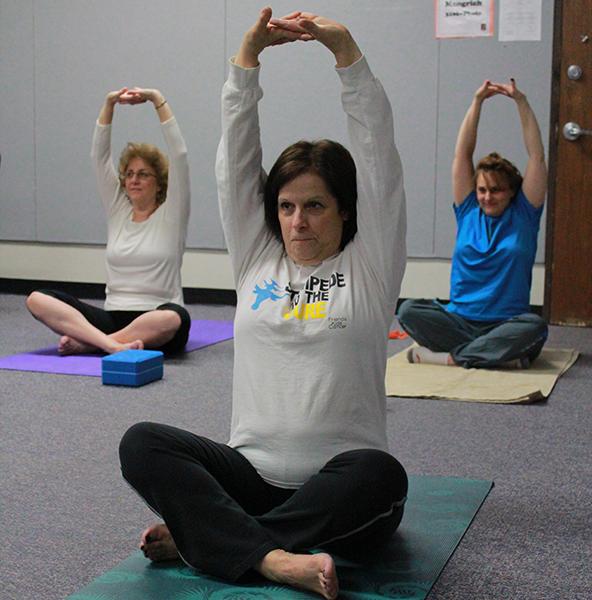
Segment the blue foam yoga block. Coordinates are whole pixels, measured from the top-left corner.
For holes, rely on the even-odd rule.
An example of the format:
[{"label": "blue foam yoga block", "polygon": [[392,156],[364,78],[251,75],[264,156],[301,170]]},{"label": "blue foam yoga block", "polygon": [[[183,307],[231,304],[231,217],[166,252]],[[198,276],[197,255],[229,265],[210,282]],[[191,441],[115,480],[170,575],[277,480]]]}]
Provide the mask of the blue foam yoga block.
[{"label": "blue foam yoga block", "polygon": [[135,350],[131,349],[106,356],[102,358],[102,383],[111,385],[140,386],[163,377],[163,354],[161,351],[149,350]]}]

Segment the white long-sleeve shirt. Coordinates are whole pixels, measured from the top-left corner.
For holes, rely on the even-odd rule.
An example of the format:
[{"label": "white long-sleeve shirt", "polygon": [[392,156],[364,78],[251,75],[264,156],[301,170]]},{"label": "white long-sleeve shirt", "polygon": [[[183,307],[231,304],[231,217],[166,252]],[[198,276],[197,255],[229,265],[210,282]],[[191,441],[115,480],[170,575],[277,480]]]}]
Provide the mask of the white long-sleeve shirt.
[{"label": "white long-sleeve shirt", "polygon": [[106,310],[151,310],[164,303],[171,302],[183,305],[181,272],[190,208],[190,185],[186,146],[176,120],[174,116],[161,125],[169,156],[169,173],[166,199],[145,222],[132,222],[132,206],[121,185],[111,155],[111,125],[102,125],[97,122],[93,137],[91,157],[95,169],[100,197],[107,215],[108,235],[106,254]]},{"label": "white long-sleeve shirt", "polygon": [[263,199],[264,174],[261,164],[260,136],[257,105],[263,94],[258,82],[259,68],[245,70],[231,63],[229,77],[222,92],[223,134],[218,151],[216,169],[223,226],[232,263],[238,298],[235,322],[235,351],[231,435],[229,443],[245,456],[268,483],[287,488],[298,488],[331,458],[343,451],[364,448],[387,449],[386,424],[385,376],[387,333],[395,310],[406,261],[405,235],[406,229],[405,202],[401,162],[394,143],[391,107],[382,87],[363,58],[351,66],[337,70],[343,86],[342,101],[348,123],[352,156],[356,162],[358,194],[356,236],[341,252],[316,266],[298,266],[286,254],[283,246],[265,225]]}]

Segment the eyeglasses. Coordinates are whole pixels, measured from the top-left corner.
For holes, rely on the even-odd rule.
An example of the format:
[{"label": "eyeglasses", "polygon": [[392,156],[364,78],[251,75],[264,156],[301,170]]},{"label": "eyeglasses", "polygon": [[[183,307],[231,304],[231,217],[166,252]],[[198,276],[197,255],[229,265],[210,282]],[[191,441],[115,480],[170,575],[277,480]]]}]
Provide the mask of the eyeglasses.
[{"label": "eyeglasses", "polygon": [[156,177],[156,175],[152,173],[143,170],[137,171],[129,170],[123,174],[125,180],[131,179],[136,176],[142,181],[146,180],[150,177]]}]

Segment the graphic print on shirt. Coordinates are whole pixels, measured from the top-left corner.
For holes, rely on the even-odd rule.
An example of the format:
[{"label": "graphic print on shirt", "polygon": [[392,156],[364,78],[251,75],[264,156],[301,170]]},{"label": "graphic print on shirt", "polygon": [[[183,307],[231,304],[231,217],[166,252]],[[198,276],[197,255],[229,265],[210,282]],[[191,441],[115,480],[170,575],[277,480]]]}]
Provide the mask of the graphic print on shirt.
[{"label": "graphic print on shirt", "polygon": [[[345,328],[346,317],[330,318],[325,311],[331,295],[341,288],[347,287],[343,273],[334,272],[329,278],[323,278],[311,275],[305,283],[304,287],[300,290],[293,289],[290,282],[282,288],[286,293],[280,294],[281,290],[280,286],[272,278],[270,283],[263,281],[263,288],[258,283],[253,290],[256,297],[251,306],[252,310],[258,310],[265,300],[276,301],[287,296],[291,297],[288,310],[282,314],[283,319],[287,320],[292,318],[302,320],[330,319],[330,328]],[[339,321],[339,325],[335,325],[335,321]]]},{"label": "graphic print on shirt", "polygon": [[252,310],[257,310],[265,300],[271,300],[274,302],[288,295],[287,293],[279,295],[274,292],[281,291],[277,283],[272,278],[269,283],[265,280],[264,280],[262,289],[257,283],[253,291],[256,297],[254,302],[251,306]]}]

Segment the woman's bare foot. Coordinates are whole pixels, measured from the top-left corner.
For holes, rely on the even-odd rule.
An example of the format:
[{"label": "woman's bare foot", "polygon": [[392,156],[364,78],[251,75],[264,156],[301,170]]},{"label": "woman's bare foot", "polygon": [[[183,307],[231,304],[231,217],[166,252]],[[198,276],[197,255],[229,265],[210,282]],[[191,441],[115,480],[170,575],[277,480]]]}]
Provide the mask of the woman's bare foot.
[{"label": "woman's bare foot", "polygon": [[90,345],[81,342],[69,336],[64,335],[60,338],[58,346],[58,353],[62,355],[66,355],[81,354],[97,352],[99,349]]},{"label": "woman's bare foot", "polygon": [[176,560],[180,558],[177,548],[168,528],[164,523],[153,525],[147,528],[142,534],[139,547],[143,552],[146,557],[155,562],[171,560]]},{"label": "woman's bare foot", "polygon": [[338,580],[335,565],[332,557],[327,553],[311,554],[292,554],[280,549],[276,549],[268,553],[255,568],[265,577],[273,581],[314,592],[329,600],[337,598],[339,590]]},{"label": "woman's bare foot", "polygon": [[132,342],[124,343],[114,342],[113,346],[105,349],[106,353],[112,354],[126,350],[132,349],[143,350],[144,348],[144,343],[139,339]]},{"label": "woman's bare foot", "polygon": [[100,352],[101,350],[109,354],[113,354],[124,350],[133,349],[137,349],[141,350],[145,347],[141,340],[137,340],[127,343],[121,343],[109,338],[109,342],[107,346],[103,348],[96,347],[77,340],[69,336],[65,335],[60,338],[58,346],[58,353],[62,355],[70,355]]}]

